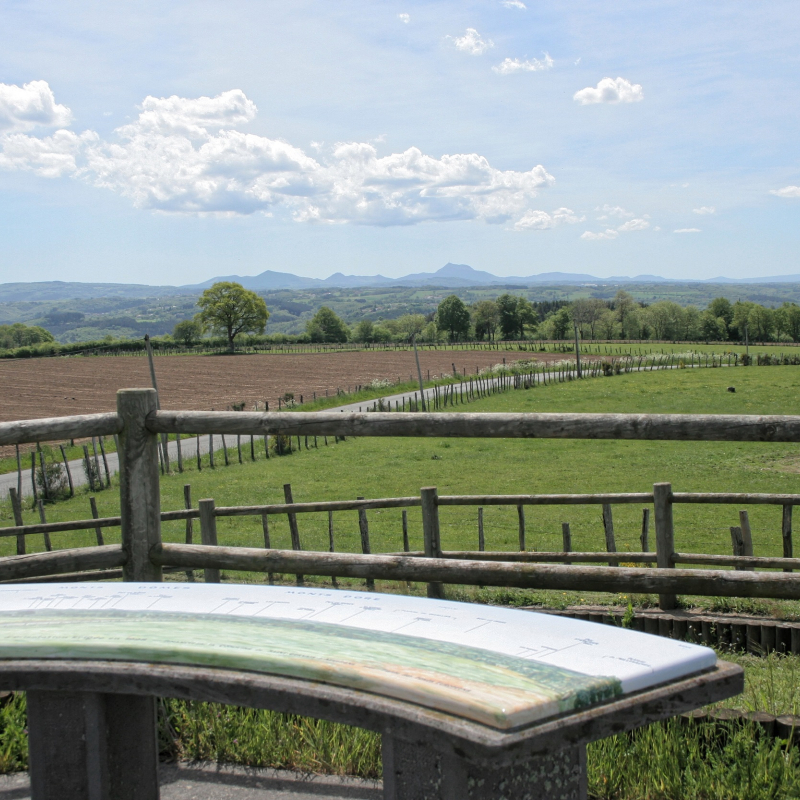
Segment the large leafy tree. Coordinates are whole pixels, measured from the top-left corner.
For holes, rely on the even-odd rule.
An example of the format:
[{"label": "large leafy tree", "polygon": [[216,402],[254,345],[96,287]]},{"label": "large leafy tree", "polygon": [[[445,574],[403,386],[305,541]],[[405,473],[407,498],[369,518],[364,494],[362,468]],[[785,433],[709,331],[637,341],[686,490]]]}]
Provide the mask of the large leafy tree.
[{"label": "large leafy tree", "polygon": [[306,325],[307,332],[313,342],[346,342],[349,337],[349,329],[346,323],[330,308],[323,305]]},{"label": "large leafy tree", "polygon": [[453,294],[444,299],[438,306],[436,317],[436,322],[438,329],[448,331],[451,341],[455,341],[460,338],[464,338],[468,335],[470,326],[470,316],[469,311],[461,299]]},{"label": "large leafy tree", "polygon": [[499,324],[499,310],[497,302],[493,300],[480,300],[472,306],[472,315],[477,339],[487,338],[493,340]]},{"label": "large leafy tree", "polygon": [[243,332],[263,333],[269,316],[265,301],[254,292],[246,289],[241,284],[226,281],[216,283],[210,288],[204,291],[197,304],[201,309],[197,317],[204,330],[210,330],[218,334],[224,334],[227,338],[230,351],[234,352],[234,344],[236,336]]}]

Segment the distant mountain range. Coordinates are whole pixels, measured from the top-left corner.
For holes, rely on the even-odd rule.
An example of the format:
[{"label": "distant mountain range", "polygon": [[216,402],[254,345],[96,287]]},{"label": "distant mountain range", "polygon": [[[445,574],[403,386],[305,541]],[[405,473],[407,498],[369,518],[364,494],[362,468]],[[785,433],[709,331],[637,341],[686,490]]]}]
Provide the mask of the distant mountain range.
[{"label": "distant mountain range", "polygon": [[598,277],[593,275],[558,272],[541,273],[536,275],[502,277],[461,264],[448,263],[437,271],[430,273],[414,273],[398,278],[388,278],[382,275],[358,276],[335,273],[325,279],[306,278],[289,273],[268,270],[256,276],[218,276],[198,284],[178,286],[153,286],[132,284],[64,282],[12,283],[0,284],[0,302],[40,301],[108,297],[133,298],[198,294],[218,281],[235,281],[252,290],[259,291],[324,288],[412,286],[444,288],[461,288],[473,286],[509,286],[595,284],[599,285],[679,283],[732,284],[757,284],[800,283],[800,274],[738,279],[723,277],[694,281],[669,279],[653,275]]}]

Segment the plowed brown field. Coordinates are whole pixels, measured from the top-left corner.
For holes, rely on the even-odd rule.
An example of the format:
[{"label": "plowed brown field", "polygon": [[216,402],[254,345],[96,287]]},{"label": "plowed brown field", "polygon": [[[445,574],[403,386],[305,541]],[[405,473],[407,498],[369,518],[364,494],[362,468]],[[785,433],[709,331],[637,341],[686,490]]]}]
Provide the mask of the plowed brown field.
[{"label": "plowed brown field", "polygon": [[[222,410],[243,401],[250,410],[257,400],[261,409],[265,400],[276,410],[278,397],[287,392],[310,399],[313,392],[322,395],[368,383],[375,379],[408,380],[415,372],[413,351],[363,352],[293,354],[262,354],[227,356],[164,356],[155,358],[155,367],[162,407],[166,409]],[[75,357],[0,361],[0,421],[91,413],[115,410],[115,391],[125,387],[149,387],[151,383],[147,359],[143,357]],[[532,354],[507,351],[427,351],[419,352],[423,376],[451,373],[453,363],[460,372],[474,373],[476,369],[519,358],[531,358]],[[543,353],[536,356],[541,360],[558,360],[564,356]]]}]

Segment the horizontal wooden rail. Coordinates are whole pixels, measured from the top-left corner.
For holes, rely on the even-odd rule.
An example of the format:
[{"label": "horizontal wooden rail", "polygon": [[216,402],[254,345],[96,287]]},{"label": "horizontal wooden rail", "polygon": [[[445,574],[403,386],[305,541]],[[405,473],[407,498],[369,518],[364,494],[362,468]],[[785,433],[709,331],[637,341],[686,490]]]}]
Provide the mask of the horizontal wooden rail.
[{"label": "horizontal wooden rail", "polygon": [[615,494],[565,494],[543,495],[477,495],[439,496],[437,503],[441,506],[453,506],[476,505],[482,506],[499,505],[569,505],[592,504],[631,504],[653,503],[654,498],[652,493],[617,493]]},{"label": "horizontal wooden rail", "polygon": [[[534,551],[521,552],[513,551],[442,551],[441,557],[445,559],[510,562],[525,563],[560,563],[564,562],[601,563],[613,562],[644,563],[652,563],[656,561],[656,552],[616,552],[611,553],[598,551],[587,552]],[[390,554],[414,557],[425,557],[424,551],[401,552]]]},{"label": "horizontal wooden rail", "polygon": [[675,553],[672,558],[673,563],[725,566],[752,567],[767,569],[800,569],[800,558],[744,556],[734,556],[707,554]]},{"label": "horizontal wooden rail", "polygon": [[358,500],[328,501],[284,504],[273,504],[254,506],[216,507],[214,511],[215,516],[222,517],[257,515],[274,515],[290,513],[302,513],[382,508],[407,508],[421,505],[420,496],[411,497]]},{"label": "horizontal wooden rail", "polygon": [[746,493],[692,493],[674,492],[671,497],[671,503],[702,504],[763,504],[786,505],[800,505],[800,495],[794,494]]},{"label": "horizontal wooden rail", "polygon": [[179,567],[186,569],[213,569],[346,577],[360,579],[398,580],[455,584],[500,586],[535,589],[672,594],[800,599],[800,575],[713,570],[546,565],[381,555],[342,554],[162,543],[154,545],[150,551],[150,559],[155,565]]},{"label": "horizontal wooden rail", "polygon": [[109,569],[123,566],[127,559],[121,545],[105,545],[90,547],[60,550],[49,552],[7,557],[0,560],[0,581],[6,581],[93,570]]},{"label": "horizontal wooden rail", "polygon": [[214,412],[161,410],[149,413],[146,420],[147,429],[154,433],[220,434],[243,435],[263,434],[419,437],[611,439],[697,441],[737,441],[800,442],[800,416],[768,415],[587,414],[495,413],[414,413],[392,412],[349,413],[337,412]]},{"label": "horizontal wooden rail", "polygon": [[27,525],[0,528],[0,537],[6,537],[10,536],[49,533],[95,529],[99,527],[110,527],[121,526],[121,517],[113,517],[84,520],[55,522],[49,523],[39,523]]},{"label": "horizontal wooden rail", "polygon": [[0,422],[0,445],[8,445],[100,436],[119,434],[122,430],[122,422],[119,416],[114,412],[5,422]]}]

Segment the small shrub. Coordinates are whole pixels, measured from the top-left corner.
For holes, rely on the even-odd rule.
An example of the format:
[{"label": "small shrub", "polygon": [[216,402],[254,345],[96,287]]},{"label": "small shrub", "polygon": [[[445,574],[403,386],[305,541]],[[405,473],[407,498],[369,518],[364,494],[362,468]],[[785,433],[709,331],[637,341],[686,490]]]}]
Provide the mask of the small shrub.
[{"label": "small shrub", "polygon": [[55,462],[45,463],[44,473],[40,464],[36,472],[36,482],[38,491],[41,496],[53,500],[61,499],[67,496],[69,488],[66,472],[62,464]]},{"label": "small shrub", "polygon": [[747,366],[751,365],[752,361],[752,357],[750,355],[746,354],[741,354],[740,359],[742,366]]},{"label": "small shrub", "polygon": [[287,434],[279,434],[272,437],[270,445],[270,449],[275,456],[290,455],[292,452],[292,448],[291,437]]}]

